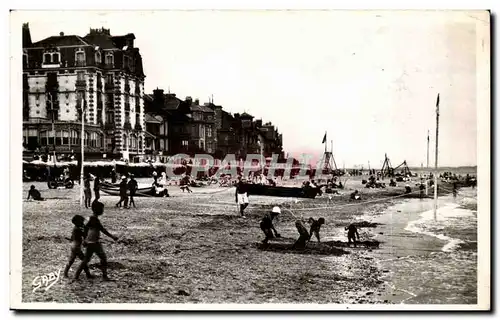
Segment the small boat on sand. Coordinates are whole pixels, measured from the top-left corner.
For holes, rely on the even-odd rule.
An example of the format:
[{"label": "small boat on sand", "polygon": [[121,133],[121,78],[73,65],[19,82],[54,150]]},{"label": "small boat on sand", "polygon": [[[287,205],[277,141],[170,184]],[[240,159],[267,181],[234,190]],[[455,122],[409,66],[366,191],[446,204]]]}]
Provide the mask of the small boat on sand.
[{"label": "small boat on sand", "polygon": [[300,187],[289,187],[273,186],[257,184],[247,184],[247,190],[249,195],[259,195],[266,196],[285,197],[308,198],[315,198],[321,192],[320,188],[316,188],[310,187],[306,188]]}]

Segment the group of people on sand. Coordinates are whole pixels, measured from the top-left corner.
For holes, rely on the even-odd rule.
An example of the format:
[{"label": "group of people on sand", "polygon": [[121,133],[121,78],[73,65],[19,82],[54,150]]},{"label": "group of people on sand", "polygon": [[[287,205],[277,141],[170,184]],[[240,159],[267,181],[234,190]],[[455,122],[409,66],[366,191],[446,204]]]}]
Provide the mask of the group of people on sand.
[{"label": "group of people on sand", "polygon": [[[295,225],[299,233],[299,237],[292,247],[294,248],[301,249],[305,248],[307,242],[311,239],[314,234],[317,239],[320,243],[320,232],[321,226],[325,224],[325,219],[323,218],[315,219],[311,217],[307,222],[310,224],[309,232],[302,220],[296,220]],[[260,223],[260,227],[266,238],[261,242],[266,245],[270,239],[281,237],[274,226],[273,221],[281,212],[280,207],[276,206],[272,208],[271,212],[265,214]],[[247,188],[246,184],[242,177],[238,177],[238,182],[236,185],[235,200],[239,207],[240,215],[244,218],[246,217],[244,211],[248,207],[249,203]],[[352,224],[345,228],[348,232],[348,243],[354,242],[354,246],[356,246],[356,236],[359,241],[359,235],[356,227]],[[359,199],[358,193],[357,189],[354,194],[356,195],[356,199]]]},{"label": "group of people on sand", "polygon": [[[299,219],[295,221],[296,228],[299,234],[299,238],[295,242],[291,248],[300,250],[305,249],[307,242],[309,242],[314,235],[319,243],[321,242],[320,237],[320,231],[322,226],[326,222],[324,218],[315,219],[311,216],[307,222],[310,225],[309,230],[305,225],[303,220]],[[275,205],[269,213],[266,213],[260,222],[260,227],[266,238],[261,242],[265,245],[267,245],[270,239],[276,238],[280,238],[281,236],[276,229],[273,222],[281,213],[281,208]],[[349,232],[347,233],[349,247],[352,241],[355,248],[357,244],[357,239],[359,242],[359,235],[357,228],[354,224],[351,224],[344,229]]]}]

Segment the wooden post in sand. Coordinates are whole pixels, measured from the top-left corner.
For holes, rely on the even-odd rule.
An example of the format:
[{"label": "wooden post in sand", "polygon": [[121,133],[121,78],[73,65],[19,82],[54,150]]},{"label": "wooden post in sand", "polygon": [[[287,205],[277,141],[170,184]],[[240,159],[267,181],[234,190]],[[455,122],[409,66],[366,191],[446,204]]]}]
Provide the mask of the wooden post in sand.
[{"label": "wooden post in sand", "polygon": [[438,144],[439,122],[439,93],[438,93],[436,105],[436,138],[435,159],[435,164],[434,185],[434,219],[437,220],[438,194],[437,196],[438,185],[437,187],[438,178],[437,180],[438,172]]}]

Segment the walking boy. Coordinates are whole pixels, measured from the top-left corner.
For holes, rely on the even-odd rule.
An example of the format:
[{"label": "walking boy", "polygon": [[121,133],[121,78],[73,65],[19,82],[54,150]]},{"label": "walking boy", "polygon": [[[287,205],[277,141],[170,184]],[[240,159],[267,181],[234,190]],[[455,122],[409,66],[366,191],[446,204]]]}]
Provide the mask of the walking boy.
[{"label": "walking boy", "polygon": [[101,232],[117,242],[118,238],[110,234],[102,225],[98,217],[103,214],[104,204],[98,201],[94,201],[92,204],[92,208],[93,214],[90,218],[85,228],[86,230],[86,240],[85,238],[86,248],[84,258],[77,270],[74,277],[75,282],[78,279],[83,269],[88,266],[88,264],[91,260],[94,253],[100,258],[103,280],[108,281],[110,280],[107,273],[107,259],[100,241],[100,234]]},{"label": "walking boy", "polygon": [[[83,261],[84,259],[84,255],[82,249],[83,240],[85,236],[84,227],[85,218],[79,215],[76,215],[72,218],[72,222],[74,225],[71,238],[72,243],[69,260],[65,268],[64,273],[64,277],[68,278],[68,273],[72,265],[77,257]],[[93,278],[93,277],[90,273],[88,266],[84,266],[84,270],[88,279]]]}]

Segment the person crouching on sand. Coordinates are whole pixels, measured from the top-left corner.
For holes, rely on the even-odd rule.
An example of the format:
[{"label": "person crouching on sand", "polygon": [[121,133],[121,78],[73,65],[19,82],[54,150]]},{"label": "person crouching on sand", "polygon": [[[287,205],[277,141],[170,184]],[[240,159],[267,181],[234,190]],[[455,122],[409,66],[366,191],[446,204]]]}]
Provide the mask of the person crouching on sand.
[{"label": "person crouching on sand", "polygon": [[292,247],[292,249],[301,249],[299,250],[305,249],[306,244],[309,240],[311,236],[308,231],[304,224],[301,220],[297,220],[295,223],[296,228],[299,233],[299,237]]},{"label": "person crouching on sand", "polygon": [[[72,218],[72,222],[74,225],[71,238],[72,243],[69,260],[66,266],[63,274],[65,278],[68,278],[68,273],[72,265],[77,257],[83,261],[84,259],[84,255],[82,251],[82,246],[85,235],[84,227],[85,218],[80,215],[76,215]],[[93,278],[93,277],[90,273],[88,266],[84,266],[83,270],[84,270],[88,279]]]},{"label": "person crouching on sand", "polygon": [[[266,213],[262,220],[261,219],[260,226],[261,230],[265,233],[265,238],[262,242],[263,244],[267,244],[269,240],[275,237],[281,237],[279,233],[276,230],[273,223],[274,218],[278,216],[281,212],[281,210],[279,207],[275,206],[270,213]],[[274,234],[273,236],[273,232],[274,230]]]},{"label": "person crouching on sand", "polygon": [[313,234],[315,235],[319,243],[320,241],[320,229],[323,224],[325,224],[325,220],[324,218],[320,218],[317,220],[311,217],[308,222],[311,225],[309,235],[309,241],[311,237],[312,239]]},{"label": "person crouching on sand", "polygon": [[355,248],[357,243],[356,240],[356,236],[358,241],[359,241],[359,234],[355,225],[351,224],[349,226],[344,229],[349,232],[348,233],[347,238],[348,236],[348,245],[350,246],[352,240],[354,244],[354,246]]},{"label": "person crouching on sand", "polygon": [[103,214],[104,208],[104,204],[96,200],[92,204],[92,208],[93,214],[90,218],[85,228],[86,230],[86,238],[84,244],[86,248],[84,259],[79,266],[74,277],[74,281],[77,281],[83,269],[88,266],[88,264],[91,260],[94,253],[100,258],[101,267],[103,278],[106,281],[110,280],[107,273],[107,259],[100,240],[100,234],[101,232],[117,242],[118,238],[109,233],[100,222],[99,216]]}]

